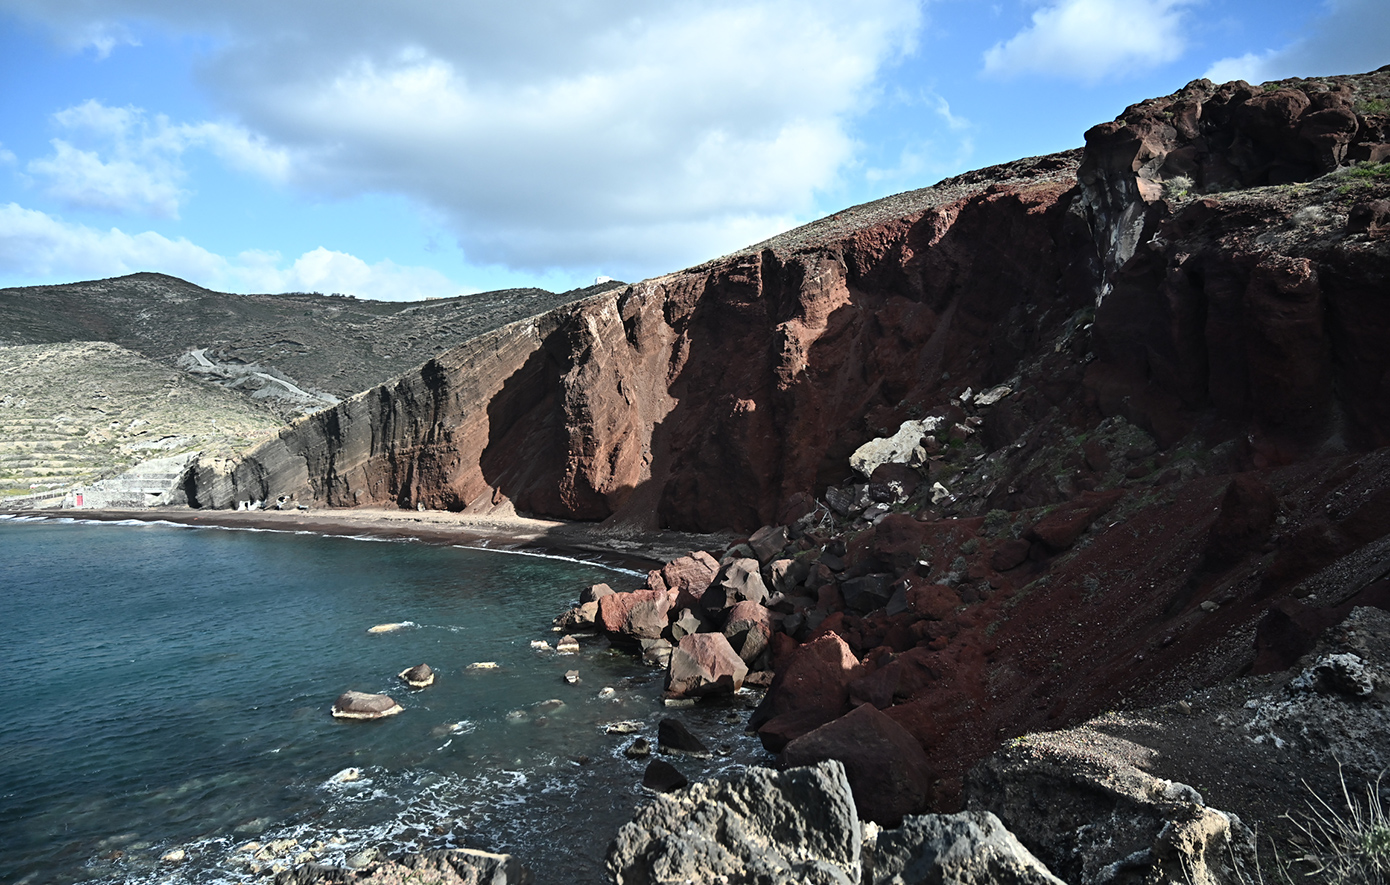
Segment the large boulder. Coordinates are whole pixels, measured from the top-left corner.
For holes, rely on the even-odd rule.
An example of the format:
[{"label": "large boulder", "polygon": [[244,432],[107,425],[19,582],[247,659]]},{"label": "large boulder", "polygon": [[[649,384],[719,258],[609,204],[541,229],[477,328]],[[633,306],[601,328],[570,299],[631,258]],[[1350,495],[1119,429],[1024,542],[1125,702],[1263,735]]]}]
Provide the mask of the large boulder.
[{"label": "large boulder", "polygon": [[413,688],[425,688],[433,684],[435,680],[435,673],[425,662],[401,671],[397,676]]},{"label": "large boulder", "polygon": [[693,551],[685,556],[679,557],[666,564],[660,571],[661,582],[665,589],[678,591],[681,595],[681,605],[687,605],[691,602],[699,600],[711,583],[719,569],[719,562],[705,551]]},{"label": "large boulder", "polygon": [[1013,885],[1063,885],[993,814],[986,812],[962,812],[957,814],[908,817],[900,828],[881,832],[874,845],[872,876],[873,885]]},{"label": "large boulder", "polygon": [[741,688],[748,671],[746,664],[734,650],[722,633],[696,633],[683,636],[671,654],[667,672],[666,689],[667,695],[674,698],[693,697],[718,694],[731,694]]},{"label": "large boulder", "polygon": [[935,417],[919,420],[905,421],[892,436],[873,439],[859,447],[850,457],[850,466],[867,479],[872,476],[876,468],[885,463],[920,464],[926,460],[926,454],[922,447],[923,437],[934,432],[945,423],[945,419]]},{"label": "large boulder", "polygon": [[754,767],[727,780],[697,783],[677,794],[661,796],[638,810],[632,821],[622,827],[608,850],[607,867],[617,885],[653,885],[670,882],[700,882],[761,883],[768,885],[857,885],[861,878],[861,829],[842,766],[830,761],[817,766],[778,772]]},{"label": "large boulder", "polygon": [[833,759],[843,764],[861,817],[886,825],[896,825],[908,814],[925,810],[934,777],[924,751],[912,735],[873,705],[865,703],[847,714],[792,741],[782,751],[781,760],[787,766],[803,766]]},{"label": "large boulder", "polygon": [[332,715],[337,718],[361,720],[368,720],[384,718],[402,712],[400,705],[387,695],[366,693],[348,690],[336,699],[332,708]]},{"label": "large boulder", "polygon": [[849,684],[864,675],[864,670],[845,641],[838,634],[828,633],[796,648],[779,667],[771,686],[750,719],[750,726],[757,729],[765,747],[772,752],[780,752],[788,741],[846,713],[849,701]]},{"label": "large boulder", "polygon": [[1207,807],[1199,792],[1187,785],[1154,777],[1133,764],[1149,752],[1136,744],[1083,725],[1065,732],[1033,734],[1000,750],[971,772],[965,790],[968,810],[992,810],[1042,862],[1067,881],[1084,885],[1103,882],[1130,885],[1188,882],[1198,885],[1244,885],[1247,871],[1255,869],[1254,836],[1235,815]]},{"label": "large boulder", "polygon": [[750,664],[768,649],[773,630],[772,613],[761,604],[751,601],[741,601],[730,610],[723,633],[728,639],[730,644],[742,660]]},{"label": "large boulder", "polygon": [[635,592],[617,593],[601,597],[598,601],[598,623],[602,630],[614,637],[631,642],[659,638],[666,629],[671,601],[668,593],[654,590],[640,590]]}]

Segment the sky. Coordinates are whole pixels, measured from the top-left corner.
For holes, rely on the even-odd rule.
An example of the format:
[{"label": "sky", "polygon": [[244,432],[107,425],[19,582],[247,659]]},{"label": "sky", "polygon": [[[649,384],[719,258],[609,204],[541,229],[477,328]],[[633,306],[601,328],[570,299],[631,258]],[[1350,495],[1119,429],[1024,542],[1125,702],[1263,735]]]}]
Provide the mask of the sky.
[{"label": "sky", "polygon": [[743,0],[547,0],[393,0],[0,0],[0,287],[61,283],[154,270],[227,292],[313,291],[408,301],[528,285],[560,291],[592,284],[600,275],[632,282],[697,264],[852,205],[923,186],[970,169],[1081,146],[1086,128],[1118,116],[1128,104],[1173,92],[1195,78],[1251,81],[1369,71],[1390,63],[1390,0]]}]

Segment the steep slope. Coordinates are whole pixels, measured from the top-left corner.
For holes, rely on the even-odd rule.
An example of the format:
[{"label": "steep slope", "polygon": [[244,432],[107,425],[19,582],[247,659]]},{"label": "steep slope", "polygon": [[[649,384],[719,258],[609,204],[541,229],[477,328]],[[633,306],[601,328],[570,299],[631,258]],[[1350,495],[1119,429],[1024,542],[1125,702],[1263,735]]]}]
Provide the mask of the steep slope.
[{"label": "steep slope", "polygon": [[1044,426],[1050,444],[999,464],[972,506],[1013,508],[1058,503],[1079,491],[1073,477],[1084,458],[1076,439],[1106,419],[1122,416],[1169,448],[1235,447],[1204,469],[1227,470],[1377,446],[1387,435],[1384,289],[1386,278],[1384,153],[1390,118],[1382,110],[1390,74],[1380,73],[1255,87],[1199,81],[1173,96],[1146,102],[1087,134],[1087,149],[988,169],[854,209],[705,265],[578,301],[533,324],[509,326],[285,433],[198,497],[212,505],[287,493],[337,506],[368,502],[472,510],[509,505],[533,514],[708,531],[790,521],[849,474],[848,453],[910,418],[943,411],[963,391],[1004,384],[1028,394],[997,409],[982,435],[988,452],[1018,453],[1024,432]]},{"label": "steep slope", "polygon": [[281,425],[273,415],[234,393],[199,383],[188,376],[113,344],[102,342],[0,347],[0,505],[15,506],[25,497],[41,500],[155,457],[202,451],[208,459],[225,458],[272,433]]}]

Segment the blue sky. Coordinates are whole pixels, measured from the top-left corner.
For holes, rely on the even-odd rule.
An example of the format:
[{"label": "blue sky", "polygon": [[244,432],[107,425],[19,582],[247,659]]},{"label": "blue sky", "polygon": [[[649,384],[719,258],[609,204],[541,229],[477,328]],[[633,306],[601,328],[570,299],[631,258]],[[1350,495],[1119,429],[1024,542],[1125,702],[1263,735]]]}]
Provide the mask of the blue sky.
[{"label": "blue sky", "polygon": [[533,284],[555,290],[590,284],[599,274],[631,281],[680,269],[853,204],[929,184],[967,169],[1081,145],[1083,132],[1138,100],[1172,92],[1194,78],[1261,80],[1367,71],[1390,62],[1390,3],[1385,0],[1017,0],[983,4],[964,0],[714,0],[659,4],[644,0],[515,0],[511,3],[331,0],[0,0],[0,287],[65,282],[149,270],[173,274],[210,288],[239,292],[318,291],[403,300]]}]

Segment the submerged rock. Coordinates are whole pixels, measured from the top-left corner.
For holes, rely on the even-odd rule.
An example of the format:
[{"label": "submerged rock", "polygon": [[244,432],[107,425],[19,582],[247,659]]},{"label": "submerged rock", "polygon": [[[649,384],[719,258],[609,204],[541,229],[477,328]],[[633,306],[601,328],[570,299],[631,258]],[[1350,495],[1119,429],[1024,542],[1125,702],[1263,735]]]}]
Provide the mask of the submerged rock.
[{"label": "submerged rock", "polygon": [[347,691],[338,697],[332,708],[332,715],[337,718],[365,720],[385,718],[402,712],[402,707],[387,695],[366,693],[354,691]]},{"label": "submerged rock", "polygon": [[402,671],[398,676],[412,688],[425,688],[433,684],[435,680],[435,673],[425,662]]}]

